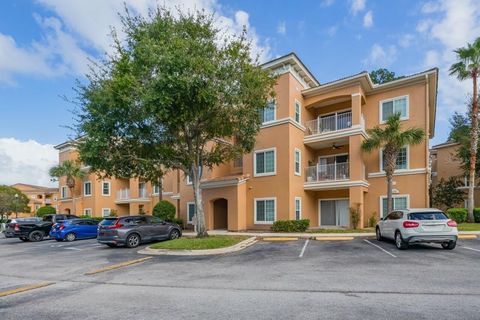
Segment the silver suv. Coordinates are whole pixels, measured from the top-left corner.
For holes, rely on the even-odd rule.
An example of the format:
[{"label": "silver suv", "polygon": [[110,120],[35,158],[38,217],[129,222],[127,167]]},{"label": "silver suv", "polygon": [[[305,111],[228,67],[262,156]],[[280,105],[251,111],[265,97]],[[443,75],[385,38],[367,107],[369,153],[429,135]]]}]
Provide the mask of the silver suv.
[{"label": "silver suv", "polygon": [[449,218],[441,210],[429,208],[416,209],[398,210],[393,211],[377,223],[376,230],[376,237],[379,241],[385,238],[394,239],[397,249],[407,249],[409,244],[420,243],[440,243],[443,248],[451,250],[455,248],[458,236],[457,223]]},{"label": "silver suv", "polygon": [[176,224],[164,221],[156,217],[138,215],[140,216],[109,217],[101,221],[98,227],[97,240],[100,243],[105,244],[111,247],[122,246],[126,246],[130,248],[137,247],[140,243],[162,240],[170,239],[172,240],[181,237],[181,228]]}]

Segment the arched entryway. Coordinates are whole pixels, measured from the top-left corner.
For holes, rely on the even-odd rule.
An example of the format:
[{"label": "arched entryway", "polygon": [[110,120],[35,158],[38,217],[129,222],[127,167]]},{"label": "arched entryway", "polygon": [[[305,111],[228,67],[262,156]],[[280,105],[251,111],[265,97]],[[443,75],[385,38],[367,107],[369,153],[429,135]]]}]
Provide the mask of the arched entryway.
[{"label": "arched entryway", "polygon": [[214,229],[228,229],[228,202],[226,199],[222,198],[218,199],[213,202],[213,211]]},{"label": "arched entryway", "polygon": [[72,211],[68,208],[66,208],[65,211],[66,214],[70,214],[71,212]]}]

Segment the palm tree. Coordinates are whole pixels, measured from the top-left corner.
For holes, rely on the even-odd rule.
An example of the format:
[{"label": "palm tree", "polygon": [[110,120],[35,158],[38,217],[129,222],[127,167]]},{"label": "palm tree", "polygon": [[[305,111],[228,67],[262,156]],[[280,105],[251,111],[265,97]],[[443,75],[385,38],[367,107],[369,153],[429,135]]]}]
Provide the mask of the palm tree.
[{"label": "palm tree", "polygon": [[75,214],[75,205],[73,193],[73,190],[75,186],[75,179],[80,179],[84,178],[86,174],[81,168],[77,161],[67,160],[58,165],[50,168],[49,173],[51,177],[59,178],[65,176],[66,178],[66,184],[69,189],[72,196],[72,200],[73,212],[71,213]]},{"label": "palm tree", "polygon": [[383,150],[383,162],[387,180],[387,206],[388,212],[393,211],[392,192],[392,187],[393,177],[396,167],[396,160],[401,149],[406,146],[420,144],[425,138],[425,133],[423,129],[419,128],[410,128],[404,131],[401,130],[400,119],[400,114],[394,114],[387,119],[385,128],[377,126],[367,130],[369,137],[363,141],[361,146],[362,150],[369,153],[377,149]]},{"label": "palm tree", "polygon": [[457,55],[458,61],[450,67],[450,75],[456,75],[458,79],[462,81],[468,79],[472,79],[473,85],[473,90],[471,110],[470,148],[469,178],[468,193],[468,222],[474,222],[474,213],[473,215],[474,199],[475,173],[478,139],[478,87],[477,82],[480,72],[480,38],[477,38],[472,44],[467,43],[467,47],[459,48],[454,51]]}]

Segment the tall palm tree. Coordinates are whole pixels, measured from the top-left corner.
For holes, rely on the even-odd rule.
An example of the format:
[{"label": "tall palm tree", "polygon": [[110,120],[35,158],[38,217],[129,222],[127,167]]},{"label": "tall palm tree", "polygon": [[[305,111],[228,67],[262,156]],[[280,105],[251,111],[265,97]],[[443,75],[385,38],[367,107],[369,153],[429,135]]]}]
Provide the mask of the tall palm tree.
[{"label": "tall palm tree", "polygon": [[478,105],[478,85],[477,83],[480,72],[480,38],[478,38],[472,43],[467,43],[467,47],[459,48],[454,51],[457,55],[457,62],[450,67],[450,75],[455,75],[460,80],[472,79],[473,87],[471,111],[470,146],[469,180],[468,191],[468,222],[474,222],[474,216],[473,212],[474,204],[474,194],[476,161],[478,141],[478,114],[479,110]]},{"label": "tall palm tree", "polygon": [[72,202],[73,210],[72,214],[75,214],[75,202],[73,194],[73,190],[76,184],[75,179],[81,179],[85,177],[85,172],[81,170],[81,167],[78,162],[70,160],[66,160],[58,165],[50,168],[49,172],[50,176],[57,178],[66,176],[66,184],[69,189],[72,196]]},{"label": "tall palm tree", "polygon": [[361,146],[362,150],[369,153],[378,149],[383,150],[383,162],[387,180],[387,206],[388,212],[393,211],[392,192],[392,187],[393,177],[396,167],[396,160],[401,149],[406,146],[420,144],[425,138],[425,133],[423,129],[419,128],[409,128],[406,130],[402,131],[400,121],[400,114],[395,114],[387,119],[386,126],[382,128],[378,126],[367,130],[369,137],[363,141]]}]

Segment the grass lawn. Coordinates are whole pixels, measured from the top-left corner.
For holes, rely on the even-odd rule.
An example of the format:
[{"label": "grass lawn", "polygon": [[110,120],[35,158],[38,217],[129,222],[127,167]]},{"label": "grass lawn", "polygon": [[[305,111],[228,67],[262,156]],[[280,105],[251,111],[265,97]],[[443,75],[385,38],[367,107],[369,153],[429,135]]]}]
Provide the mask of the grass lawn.
[{"label": "grass lawn", "polygon": [[178,239],[156,243],[150,246],[150,248],[155,249],[187,250],[201,250],[222,248],[232,246],[240,242],[249,238],[248,236],[230,236],[217,235],[204,238],[197,238],[183,237]]},{"label": "grass lawn", "polygon": [[375,233],[375,229],[373,228],[366,228],[362,229],[317,229],[307,230],[307,232],[312,233]]},{"label": "grass lawn", "polygon": [[480,231],[480,223],[463,223],[458,225],[458,230],[461,231]]}]

